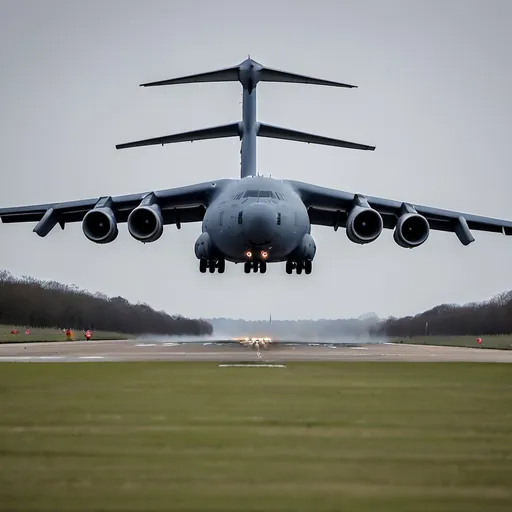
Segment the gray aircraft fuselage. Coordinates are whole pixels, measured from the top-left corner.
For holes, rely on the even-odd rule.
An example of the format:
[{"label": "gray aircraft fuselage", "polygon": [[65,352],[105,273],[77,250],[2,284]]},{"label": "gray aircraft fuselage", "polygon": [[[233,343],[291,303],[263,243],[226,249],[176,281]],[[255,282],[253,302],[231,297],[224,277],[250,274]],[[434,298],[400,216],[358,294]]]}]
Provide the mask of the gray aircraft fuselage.
[{"label": "gray aircraft fuselage", "polygon": [[[237,263],[246,262],[248,258],[270,262],[280,262],[285,261],[295,254],[313,260],[316,250],[315,244],[310,234],[311,227],[307,210],[303,202],[291,186],[278,180],[259,176],[255,176],[233,181],[215,198],[206,211],[202,225],[202,234],[196,244],[196,256],[211,259],[219,252],[226,260]],[[206,249],[203,256],[200,251],[201,241],[206,241]]]}]

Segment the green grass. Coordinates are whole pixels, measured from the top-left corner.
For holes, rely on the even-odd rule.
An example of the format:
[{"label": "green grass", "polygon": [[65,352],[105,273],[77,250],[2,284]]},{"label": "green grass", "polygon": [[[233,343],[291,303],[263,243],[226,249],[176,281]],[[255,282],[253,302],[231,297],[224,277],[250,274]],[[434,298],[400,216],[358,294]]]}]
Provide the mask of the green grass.
[{"label": "green grass", "polygon": [[[31,332],[30,336],[25,334],[26,326],[10,326],[0,325],[0,344],[5,343],[21,342],[25,343],[30,342],[59,341],[66,341],[65,333],[61,330],[49,328],[30,328]],[[103,331],[97,331],[93,330],[92,335],[92,339],[98,340],[107,339],[129,339],[130,335]],[[75,336],[75,340],[85,340],[84,331],[80,330],[74,330]],[[19,335],[10,334],[12,329],[19,329]]]},{"label": "green grass", "polygon": [[216,363],[152,362],[148,363],[0,363],[0,511],[185,511],[406,512],[509,512],[512,508],[512,367],[506,364],[456,363],[293,363],[284,368],[218,368]]},{"label": "green grass", "polygon": [[483,341],[480,346],[477,342],[477,336],[421,336],[409,338],[395,338],[390,341],[397,343],[401,342],[405,343],[427,345],[468,347],[473,348],[478,347],[492,349],[499,349],[512,350],[512,335],[498,335],[494,336],[486,335],[482,335],[481,337]]}]

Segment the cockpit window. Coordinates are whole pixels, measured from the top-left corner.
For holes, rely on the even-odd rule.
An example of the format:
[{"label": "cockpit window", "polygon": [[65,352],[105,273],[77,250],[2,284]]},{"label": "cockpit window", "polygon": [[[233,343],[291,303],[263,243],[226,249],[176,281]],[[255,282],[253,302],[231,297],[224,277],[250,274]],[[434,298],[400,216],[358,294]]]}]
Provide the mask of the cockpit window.
[{"label": "cockpit window", "polygon": [[271,191],[267,190],[247,190],[244,195],[243,197],[245,198],[250,197],[261,197],[259,198],[279,197],[278,195]]}]

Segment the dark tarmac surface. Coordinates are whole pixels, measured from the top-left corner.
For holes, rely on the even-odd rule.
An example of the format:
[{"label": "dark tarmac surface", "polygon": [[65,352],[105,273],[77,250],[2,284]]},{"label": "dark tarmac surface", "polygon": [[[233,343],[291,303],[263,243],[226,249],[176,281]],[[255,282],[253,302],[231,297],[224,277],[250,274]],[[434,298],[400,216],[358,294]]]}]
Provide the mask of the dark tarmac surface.
[{"label": "dark tarmac surface", "polygon": [[430,362],[455,361],[484,362],[512,362],[512,351],[486,349],[397,344],[359,344],[300,343],[283,345],[272,344],[267,348],[254,349],[235,342],[224,343],[215,341],[209,342],[150,341],[146,340],[92,341],[0,344],[0,362],[52,362],[93,361],[213,361],[220,363],[251,362],[332,361],[391,361]]}]

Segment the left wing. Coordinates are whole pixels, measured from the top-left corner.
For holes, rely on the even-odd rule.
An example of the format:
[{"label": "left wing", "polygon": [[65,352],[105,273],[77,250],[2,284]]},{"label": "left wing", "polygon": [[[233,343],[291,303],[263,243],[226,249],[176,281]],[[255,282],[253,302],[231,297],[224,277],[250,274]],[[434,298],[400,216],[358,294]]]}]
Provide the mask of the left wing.
[{"label": "left wing", "polygon": [[[373,237],[367,232],[368,236],[358,239],[357,233],[353,240],[358,243],[367,243],[373,241],[380,234],[378,222],[381,222],[380,228],[395,229],[395,240],[404,247],[415,247],[426,241],[430,229],[455,233],[463,245],[468,245],[475,240],[470,230],[500,233],[504,235],[512,235],[512,221],[492,218],[381,198],[361,195],[295,181],[287,181],[299,195],[308,210],[311,223],[315,225],[331,226],[336,230],[340,227],[344,227],[351,231],[349,238],[358,227],[354,222],[357,206],[359,214],[365,209],[372,209],[380,214],[381,221],[376,217],[366,217],[367,223],[358,225],[363,229],[373,222],[377,235]],[[409,232],[412,237],[406,239]]]},{"label": "left wing", "polygon": [[96,209],[100,209],[110,215],[115,224],[127,222],[129,214],[142,203],[144,206],[158,207],[162,220],[162,224],[177,224],[179,229],[181,223],[201,221],[208,206],[217,193],[231,180],[219,180],[208,182],[158,191],[119,196],[108,196],[65,202],[61,202],[5,208],[0,208],[0,219],[5,223],[38,222],[33,231],[43,238],[58,224],[64,229],[65,224],[83,221],[86,214]]}]

